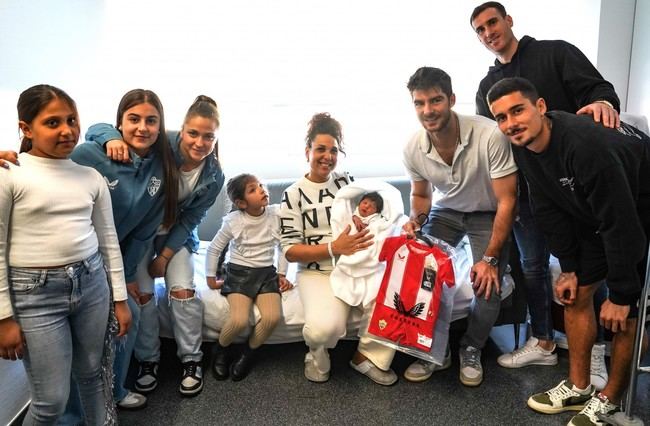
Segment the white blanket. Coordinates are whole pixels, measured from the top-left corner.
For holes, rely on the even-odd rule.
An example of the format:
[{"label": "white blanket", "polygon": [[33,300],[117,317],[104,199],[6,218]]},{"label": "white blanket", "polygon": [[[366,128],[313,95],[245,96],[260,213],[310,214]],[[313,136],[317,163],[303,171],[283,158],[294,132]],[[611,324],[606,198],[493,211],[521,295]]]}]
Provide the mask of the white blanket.
[{"label": "white blanket", "polygon": [[357,232],[352,221],[352,216],[364,193],[376,191],[383,199],[384,205],[380,215],[369,223],[367,228],[374,237],[373,244],[368,249],[357,252],[351,255],[343,255],[338,258],[330,277],[330,282],[334,295],[351,306],[368,305],[375,300],[380,285],[385,266],[384,262],[379,262],[379,256],[383,242],[387,237],[399,234],[402,224],[409,219],[405,216],[400,192],[395,187],[382,181],[370,179],[360,179],[351,183],[338,191],[331,208],[331,218],[332,232],[335,239],[347,226],[351,226],[351,235]]}]

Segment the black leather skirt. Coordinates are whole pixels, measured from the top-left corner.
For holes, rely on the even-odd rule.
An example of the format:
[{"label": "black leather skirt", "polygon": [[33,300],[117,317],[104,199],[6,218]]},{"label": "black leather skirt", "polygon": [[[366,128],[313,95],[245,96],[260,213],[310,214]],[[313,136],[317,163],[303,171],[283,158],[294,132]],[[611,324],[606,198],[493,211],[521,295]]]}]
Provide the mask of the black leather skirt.
[{"label": "black leather skirt", "polygon": [[238,293],[243,294],[253,299],[259,294],[264,293],[279,293],[278,275],[274,266],[256,268],[229,263],[225,267],[225,276],[221,294],[225,296],[231,293]]}]

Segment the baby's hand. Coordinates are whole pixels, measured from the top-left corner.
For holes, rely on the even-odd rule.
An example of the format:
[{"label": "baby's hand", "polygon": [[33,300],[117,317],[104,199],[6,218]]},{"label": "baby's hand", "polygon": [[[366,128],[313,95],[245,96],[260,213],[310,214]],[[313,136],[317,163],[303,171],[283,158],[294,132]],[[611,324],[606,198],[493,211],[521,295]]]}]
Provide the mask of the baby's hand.
[{"label": "baby's hand", "polygon": [[357,231],[358,232],[359,232],[366,228],[367,226],[358,216],[354,215],[353,214],[352,219],[354,224]]},{"label": "baby's hand", "polygon": [[222,279],[217,279],[217,277],[206,277],[206,282],[209,288],[215,290],[222,288],[224,280]]},{"label": "baby's hand", "polygon": [[286,275],[278,274],[279,282],[279,288],[280,292],[284,292],[293,289],[293,284],[284,276]]}]

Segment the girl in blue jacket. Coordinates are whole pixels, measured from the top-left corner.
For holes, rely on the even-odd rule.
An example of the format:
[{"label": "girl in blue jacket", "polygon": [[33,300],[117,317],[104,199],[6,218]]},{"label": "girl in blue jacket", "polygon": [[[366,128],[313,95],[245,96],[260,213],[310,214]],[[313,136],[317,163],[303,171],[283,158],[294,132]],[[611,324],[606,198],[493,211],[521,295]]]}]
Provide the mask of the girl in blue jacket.
[{"label": "girl in blue jacket", "polygon": [[[175,222],[177,212],[178,172],[172,151],[165,132],[163,108],[158,96],[150,90],[134,89],[125,94],[119,104],[117,114],[117,133],[124,142],[121,155],[128,154],[132,161],[128,163],[114,161],[108,157],[101,125],[91,126],[86,135],[86,142],[75,149],[71,157],[77,163],[95,168],[104,178],[110,190],[115,224],[123,257],[129,304],[133,319],[126,343],[117,345],[114,365],[115,379],[113,394],[118,407],[132,409],[144,407],[147,399],[143,395],[128,391],[124,386],[139,324],[140,310],[140,294],[136,278],[137,267],[145,255],[160,225],[171,227]],[[70,410],[74,411],[74,397],[73,393]]]},{"label": "girl in blue jacket", "polygon": [[[199,244],[197,228],[214,202],[224,183],[224,176],[218,160],[217,135],[220,121],[216,102],[207,96],[199,96],[188,109],[181,130],[178,134],[168,134],[179,170],[178,214],[176,222],[171,226],[161,226],[153,243],[149,247],[137,270],[137,280],[139,287],[140,323],[135,346],[135,355],[140,364],[135,386],[138,391],[144,393],[153,391],[157,386],[157,375],[160,351],[158,312],[153,298],[155,277],[164,277],[168,294],[174,334],[178,349],[177,353],[184,367],[179,390],[183,396],[196,396],[203,388],[203,377],[201,363],[203,354],[201,350],[203,314],[202,304],[195,294],[194,273],[192,254],[197,251]],[[106,142],[106,152],[116,161],[130,162],[124,141],[119,140],[120,135],[112,126],[103,125],[101,139]]]}]

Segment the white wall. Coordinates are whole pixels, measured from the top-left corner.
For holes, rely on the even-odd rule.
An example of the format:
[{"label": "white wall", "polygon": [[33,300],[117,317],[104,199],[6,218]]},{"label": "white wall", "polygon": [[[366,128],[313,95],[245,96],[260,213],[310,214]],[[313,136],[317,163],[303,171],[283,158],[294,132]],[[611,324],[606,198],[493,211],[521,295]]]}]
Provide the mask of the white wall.
[{"label": "white wall", "polygon": [[603,76],[613,84],[621,102],[621,109],[626,110],[628,87],[630,71],[630,57],[632,53],[632,43],[634,28],[634,13],[636,0],[601,0],[600,25],[598,43],[598,54],[597,67]]},{"label": "white wall", "polygon": [[650,116],[650,0],[602,0],[601,4],[597,67],[605,77],[612,82],[621,100],[621,109],[630,113]]},{"label": "white wall", "polygon": [[[220,153],[227,173],[252,172],[263,178],[295,177],[305,172],[303,145],[306,123],[314,112],[329,111],[343,123],[348,155],[340,166],[358,175],[402,175],[401,147],[418,125],[405,83],[416,68],[425,65],[443,67],[452,77],[459,112],[473,113],[475,88],[495,59],[478,41],[469,24],[470,11],[483,0],[377,0],[373,2],[297,0],[250,0],[240,1],[186,0],[182,2],[162,2],[155,0],[0,0],[0,149],[18,147],[15,105],[19,93],[31,85],[45,82],[61,87],[77,100],[83,130],[95,121],[114,123],[116,106],[123,93],[136,86],[155,90],[163,101],[168,128],[179,128],[186,107],[199,92],[213,96],[219,104],[222,114]],[[566,39],[579,47],[593,62],[597,62],[600,0],[507,0],[506,6],[513,17],[515,35]]]},{"label": "white wall", "polygon": [[636,7],[634,25],[634,34],[632,46],[632,55],[630,63],[630,72],[627,107],[628,111],[644,115],[650,119],[650,0],[636,0]]}]

